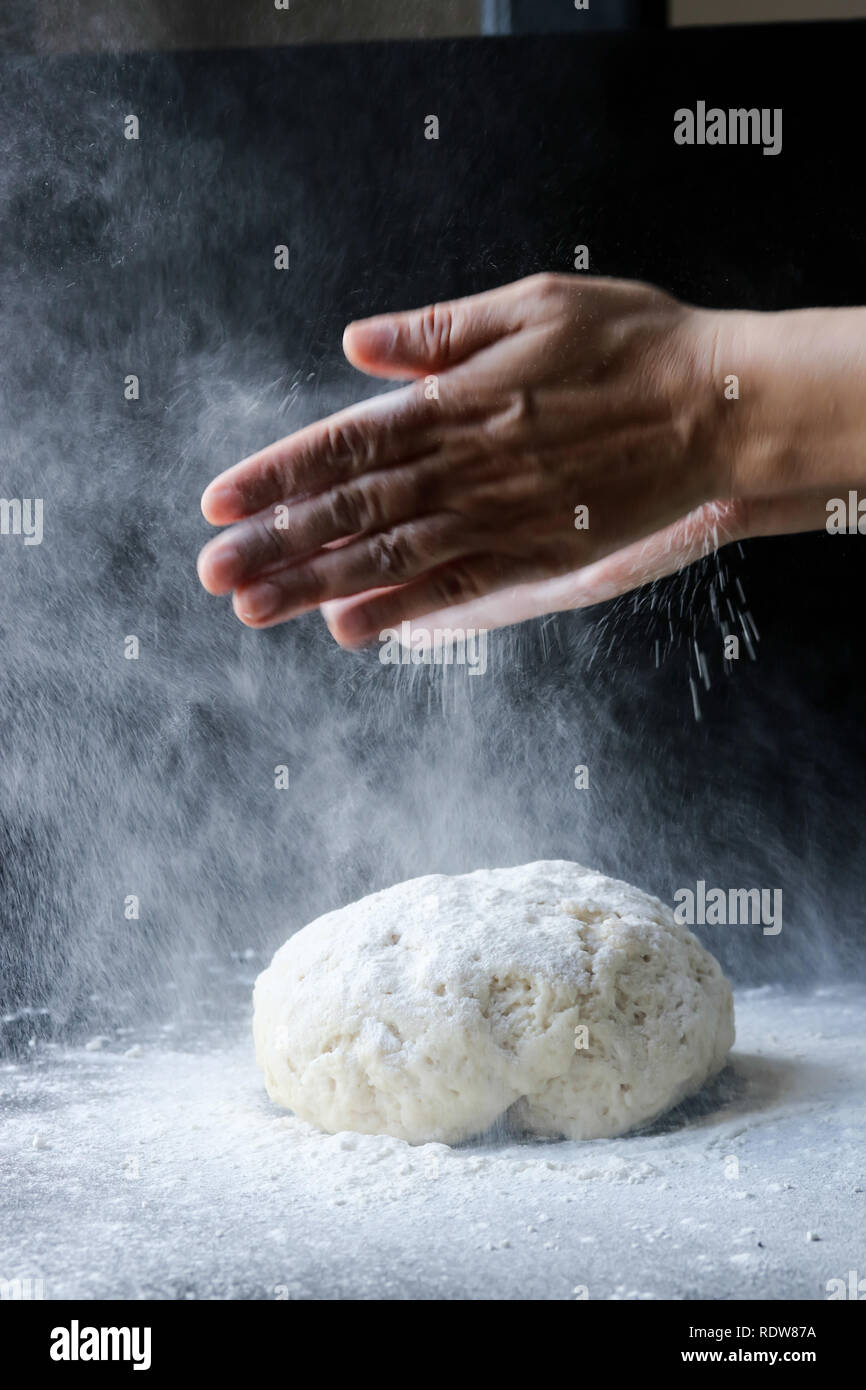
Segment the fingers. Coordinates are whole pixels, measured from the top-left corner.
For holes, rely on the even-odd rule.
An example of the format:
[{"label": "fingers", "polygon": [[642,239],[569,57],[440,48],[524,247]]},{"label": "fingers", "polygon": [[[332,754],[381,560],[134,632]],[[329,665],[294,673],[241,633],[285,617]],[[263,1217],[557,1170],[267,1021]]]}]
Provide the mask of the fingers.
[{"label": "fingers", "polygon": [[452,588],[455,596],[450,602],[431,603],[438,588],[422,581],[406,589],[364,594],[327,603],[321,608],[331,634],[343,647],[358,647],[376,639],[380,630],[408,621],[412,628],[496,629],[551,613],[591,606],[682,568],[703,555],[746,534],[741,503],[710,503],[643,541],[628,546],[596,562],[555,578],[499,586],[478,584],[474,596],[469,584]]},{"label": "fingers", "polygon": [[202,497],[202,513],[213,525],[225,525],[242,520],[289,498],[325,489],[378,469],[385,469],[438,450],[441,431],[441,412],[438,402],[426,400],[422,391],[410,386],[345,409],[267,447],[215,478]]},{"label": "fingers", "polygon": [[[408,621],[410,632],[421,629],[426,632],[447,628],[467,630],[492,630],[516,624],[547,614],[589,605],[593,601],[587,598],[582,603],[574,574],[554,579],[522,583],[499,589],[482,597],[458,603],[449,608],[423,612],[410,619],[406,617],[383,623],[382,627],[399,625],[403,621]],[[340,645],[350,648],[364,645],[379,634],[359,640],[357,633],[363,627],[369,628],[368,605],[373,595],[363,594],[351,598],[335,600],[322,605],[322,613],[331,634]]]},{"label": "fingers", "polygon": [[411,377],[444,370],[465,361],[470,356],[520,328],[533,308],[540,277],[533,277],[513,285],[478,295],[431,305],[417,310],[382,315],[350,324],[345,331],[343,343],[345,353],[353,364],[368,373],[392,378]]},{"label": "fingers", "polygon": [[[332,637],[344,648],[351,649],[362,647],[376,640],[386,627],[398,627],[404,621],[409,623],[410,632],[424,628],[425,632],[447,628],[468,630],[484,628],[490,630],[520,622],[546,612],[554,611],[555,605],[545,606],[540,594],[561,581],[541,581],[501,589],[480,598],[469,598],[446,609],[418,613],[411,619],[404,615],[387,622],[385,612],[377,612],[378,601],[387,597],[389,605],[402,596],[403,591],[376,590],[346,598],[329,601],[321,605],[321,611]],[[427,596],[419,593],[417,604],[413,603],[412,607],[426,606]]]},{"label": "fingers", "polygon": [[[349,600],[323,604],[323,613],[333,635],[341,645],[351,648],[362,647],[376,640],[382,631],[435,612],[443,621],[436,626],[455,627],[455,615],[484,606],[484,596],[501,589],[503,595],[515,592],[534,576],[530,564],[516,565],[509,559],[506,577],[519,580],[516,588],[502,589],[506,572],[499,556],[479,555],[461,558],[402,586],[356,594]],[[429,619],[425,619],[424,626],[432,625]]]},{"label": "fingers", "polygon": [[293,564],[323,547],[368,533],[384,531],[437,509],[439,487],[432,463],[421,462],[412,466],[367,475],[322,493],[268,509],[229,528],[205,546],[198,559],[198,575],[204,587],[212,594],[221,595],[273,570]]},{"label": "fingers", "polygon": [[723,501],[706,504],[668,527],[580,569],[556,578],[519,584],[447,605],[437,605],[419,612],[415,597],[422,601],[428,596],[423,586],[413,586],[404,609],[400,592],[365,594],[324,604],[322,611],[332,636],[344,647],[357,647],[379,635],[371,629],[397,626],[404,620],[410,623],[410,638],[413,629],[435,630],[443,627],[492,630],[552,613],[587,607],[616,598],[642,585],[677,572],[723,546],[742,539],[823,529],[826,524],[826,495],[816,493],[778,499]]},{"label": "fingers", "polygon": [[291,567],[280,569],[235,589],[234,608],[237,615],[247,626],[262,627],[285,621],[332,599],[362,592],[378,587],[410,586],[418,577],[471,551],[472,538],[465,534],[454,517],[444,513],[371,535],[358,538],[338,547],[323,550]]}]

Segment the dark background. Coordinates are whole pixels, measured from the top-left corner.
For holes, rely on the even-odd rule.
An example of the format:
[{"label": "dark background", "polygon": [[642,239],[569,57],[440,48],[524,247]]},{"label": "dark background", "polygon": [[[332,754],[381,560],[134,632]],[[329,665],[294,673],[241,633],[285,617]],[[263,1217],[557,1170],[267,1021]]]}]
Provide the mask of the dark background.
[{"label": "dark background", "polygon": [[[246,632],[196,585],[193,558],[208,534],[197,499],[208,478],[256,446],[377,388],[341,362],[339,339],[348,318],[484,289],[542,269],[569,271],[575,243],[588,243],[593,273],[643,277],[699,305],[764,309],[866,303],[866,239],[861,182],[863,25],[373,45],[160,56],[4,60],[2,67],[0,209],[0,495],[45,497],[45,544],[0,543],[0,880],[3,944],[0,1008],[48,1007],[57,1026],[92,1026],[108,1017],[181,1011],[221,1007],[223,961],[260,961],[308,917],[402,877],[546,857],[578,858],[670,898],[678,886],[782,887],[786,922],[780,939],[743,926],[701,932],[739,982],[806,982],[862,970],[861,827],[866,796],[860,651],[863,540],[822,535],[755,542],[721,557],[729,585],[739,578],[762,641],[726,676],[709,594],[720,573],[715,560],[594,613],[562,615],[493,637],[490,674],[398,672],[334,648],[317,615],[266,634]],[[784,152],[675,146],[673,110],[696,103],[784,108]],[[714,681],[693,718],[694,641],[706,652]],[[142,661],[122,660],[124,634],[141,636]],[[142,400],[123,401],[125,373],[141,375]],[[591,791],[572,789],[574,764],[590,764]],[[292,271],[273,271],[273,246],[288,243]],[[140,141],[122,139],[124,113],[140,115]],[[273,766],[290,765],[290,792],[273,791]],[[142,895],[141,920],[123,919],[126,894]],[[422,138],[427,113],[440,116],[440,141]]]}]

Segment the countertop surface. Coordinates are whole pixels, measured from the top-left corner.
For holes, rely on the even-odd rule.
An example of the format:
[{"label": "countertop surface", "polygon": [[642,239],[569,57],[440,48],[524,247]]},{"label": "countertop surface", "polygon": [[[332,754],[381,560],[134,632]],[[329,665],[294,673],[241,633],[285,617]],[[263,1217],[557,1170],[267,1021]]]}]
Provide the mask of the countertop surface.
[{"label": "countertop surface", "polygon": [[455,1298],[460,1299],[826,1299],[830,1280],[866,1276],[866,993],[837,986],[797,996],[770,987],[737,996],[738,1039],[729,1068],[707,1091],[644,1132],[612,1141],[549,1143],[494,1138],[455,1149],[352,1134],[325,1135],[268,1103],[245,1029],[220,1042],[204,1037],[179,1043],[170,1025],[149,1036],[128,1031],[72,1050],[41,1043],[0,1069],[0,1280],[26,1280],[46,1298],[153,1299]]}]

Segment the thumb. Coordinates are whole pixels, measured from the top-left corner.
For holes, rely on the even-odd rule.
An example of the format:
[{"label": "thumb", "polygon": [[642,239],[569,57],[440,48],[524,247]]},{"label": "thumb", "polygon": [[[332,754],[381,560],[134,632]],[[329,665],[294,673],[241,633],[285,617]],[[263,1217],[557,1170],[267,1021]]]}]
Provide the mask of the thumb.
[{"label": "thumb", "polygon": [[369,374],[393,378],[413,378],[454,366],[518,328],[525,316],[520,314],[514,297],[502,290],[435,304],[417,310],[382,315],[349,324],[343,336],[343,351],[353,364]]}]

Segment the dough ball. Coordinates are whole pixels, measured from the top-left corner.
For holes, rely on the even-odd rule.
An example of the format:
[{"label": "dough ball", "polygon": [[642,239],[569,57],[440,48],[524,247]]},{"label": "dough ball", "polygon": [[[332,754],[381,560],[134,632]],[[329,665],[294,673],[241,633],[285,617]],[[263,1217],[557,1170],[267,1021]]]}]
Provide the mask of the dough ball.
[{"label": "dough ball", "polygon": [[718,963],[661,902],[630,886],[573,863],[552,861],[454,876],[431,875],[399,884],[319,918],[289,939],[256,982],[254,1000],[255,1049],[271,1098],[327,1132],[383,1133],[409,1141],[454,1143],[484,1131],[508,1111],[518,1126],[540,1135],[586,1139],[617,1135],[645,1123],[698,1088],[722,1067],[734,1037],[732,997]]}]

